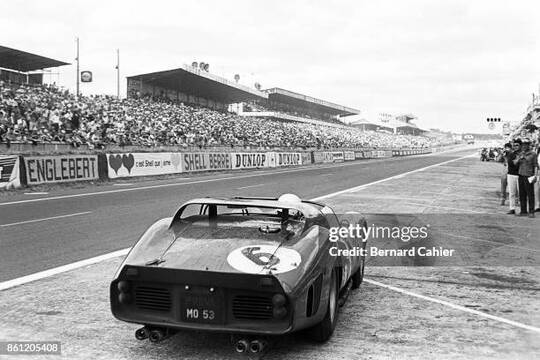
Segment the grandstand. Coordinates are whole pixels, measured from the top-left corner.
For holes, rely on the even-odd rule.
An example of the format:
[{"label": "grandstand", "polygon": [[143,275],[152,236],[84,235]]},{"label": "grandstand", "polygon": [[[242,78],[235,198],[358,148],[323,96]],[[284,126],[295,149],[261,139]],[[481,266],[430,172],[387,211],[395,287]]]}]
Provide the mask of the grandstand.
[{"label": "grandstand", "polygon": [[540,94],[533,94],[533,98],[531,102],[527,107],[525,115],[518,125],[513,128],[512,130],[508,129],[508,134],[503,134],[510,138],[523,137],[527,137],[538,138],[540,141],[540,137],[538,129],[540,129]]},{"label": "grandstand", "polygon": [[217,110],[227,110],[228,104],[254,100],[264,100],[268,98],[268,94],[228,80],[190,65],[185,65],[176,69],[127,77],[127,93],[129,98],[150,96],[157,99],[166,99],[171,101],[205,107]]},{"label": "grandstand", "polygon": [[175,69],[127,77],[127,93],[129,98],[140,97],[148,97],[204,107],[224,111],[229,109],[241,116],[265,119],[273,119],[283,121],[293,121],[338,127],[342,127],[343,123],[338,119],[342,117],[359,114],[358,110],[279,88],[271,88],[262,91],[242,85],[203,70],[198,67],[187,65]]},{"label": "grandstand", "polygon": [[[171,151],[205,149],[329,149],[360,148],[364,149],[423,148],[433,146],[434,142],[425,137],[371,130],[362,131],[341,122],[340,118],[360,113],[357,110],[278,88],[260,91],[217,76],[195,66],[184,65],[180,68],[128,77],[126,100],[108,96],[77,96],[53,85],[31,86],[0,81],[0,148],[8,149],[13,146],[26,149],[48,144],[82,150],[107,149],[134,151],[143,148]],[[237,111],[232,111],[233,105],[238,105]]]},{"label": "grandstand", "polygon": [[369,121],[365,119],[361,119],[350,123],[350,126],[366,131],[370,130],[388,132],[395,134],[419,136],[427,136],[428,130],[419,128],[413,121],[417,119],[417,117],[411,114],[407,114],[396,116],[386,113],[380,113],[378,119],[374,121]]},{"label": "grandstand", "polygon": [[66,65],[69,65],[69,63],[57,60],[23,51],[3,46],[0,46],[0,80],[10,83],[21,84],[32,84],[41,85],[43,82],[43,73],[35,71]]},{"label": "grandstand", "polygon": [[260,118],[276,119],[283,121],[294,121],[334,127],[343,127],[344,125],[340,119],[347,116],[360,114],[360,111],[352,108],[308,96],[291,91],[275,87],[263,91],[268,95],[268,99],[261,99],[241,104],[238,114],[242,116]]},{"label": "grandstand", "polygon": [[395,129],[395,133],[399,134],[418,135],[426,134],[426,130],[419,128],[413,121],[417,119],[416,115],[408,114],[404,114],[402,115],[396,116],[395,121],[392,123]]},{"label": "grandstand", "polygon": [[355,121],[354,121],[349,124],[351,126],[359,129],[363,131],[383,131],[393,133],[393,128],[385,125],[387,124],[379,123],[374,123],[369,121],[365,119],[360,119]]}]

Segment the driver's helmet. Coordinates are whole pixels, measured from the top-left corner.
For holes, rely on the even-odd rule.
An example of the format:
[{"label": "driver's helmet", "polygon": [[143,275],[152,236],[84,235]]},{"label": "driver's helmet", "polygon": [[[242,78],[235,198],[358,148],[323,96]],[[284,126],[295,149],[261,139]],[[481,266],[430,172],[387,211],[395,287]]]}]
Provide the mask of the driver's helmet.
[{"label": "driver's helmet", "polygon": [[288,193],[280,196],[278,199],[279,202],[284,202],[288,203],[295,204],[301,203],[301,200],[297,195]]}]

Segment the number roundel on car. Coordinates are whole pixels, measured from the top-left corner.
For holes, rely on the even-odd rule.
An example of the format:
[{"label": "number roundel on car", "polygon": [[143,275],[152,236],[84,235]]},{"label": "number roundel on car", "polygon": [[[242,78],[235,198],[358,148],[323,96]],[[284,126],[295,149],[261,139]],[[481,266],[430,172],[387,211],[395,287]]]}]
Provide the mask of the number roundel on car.
[{"label": "number roundel on car", "polygon": [[299,266],[301,262],[301,256],[296,250],[270,245],[251,245],[238,248],[234,250],[228,255],[227,260],[230,266],[241,272],[254,274],[263,273],[270,271],[275,274],[287,272],[293,270]]}]

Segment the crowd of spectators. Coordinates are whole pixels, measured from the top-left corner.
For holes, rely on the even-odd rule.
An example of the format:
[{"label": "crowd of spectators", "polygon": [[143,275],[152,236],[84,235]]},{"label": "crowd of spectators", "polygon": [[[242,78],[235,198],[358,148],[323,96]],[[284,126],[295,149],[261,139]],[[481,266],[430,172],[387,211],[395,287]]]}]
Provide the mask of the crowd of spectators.
[{"label": "crowd of spectators", "polygon": [[538,127],[537,116],[531,111],[526,117],[514,130],[509,136],[508,141],[498,153],[502,155],[500,161],[504,163],[503,173],[501,179],[501,194],[502,196],[501,205],[505,205],[505,200],[509,200],[509,209],[507,213],[513,215],[535,217],[535,213],[540,211],[540,130]]},{"label": "crowd of spectators", "polygon": [[109,96],[76,96],[69,92],[50,85],[36,86],[11,86],[0,81],[0,143],[22,142],[27,143],[67,143],[77,147],[86,143],[90,148],[102,148],[109,144],[124,146],[130,145],[150,147],[164,145],[202,148],[216,146],[271,148],[279,147],[296,148],[417,148],[432,146],[431,140],[425,137],[404,135],[397,135],[351,128],[345,129],[304,123],[252,118],[206,108],[149,99],[119,99]]}]

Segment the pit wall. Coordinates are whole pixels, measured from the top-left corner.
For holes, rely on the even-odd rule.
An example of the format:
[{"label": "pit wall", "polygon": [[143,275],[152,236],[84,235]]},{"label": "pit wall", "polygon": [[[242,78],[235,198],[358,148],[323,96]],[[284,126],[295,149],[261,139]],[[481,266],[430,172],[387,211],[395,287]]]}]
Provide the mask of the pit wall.
[{"label": "pit wall", "polygon": [[0,155],[0,190],[12,189],[41,184],[114,179],[119,178],[213,171],[224,171],[248,169],[275,168],[325,163],[334,163],[364,159],[384,158],[417,155],[437,152],[435,148],[424,149],[372,150],[318,151],[281,152],[277,151],[229,152],[143,152],[120,153],[52,155],[42,156],[12,155]]}]

